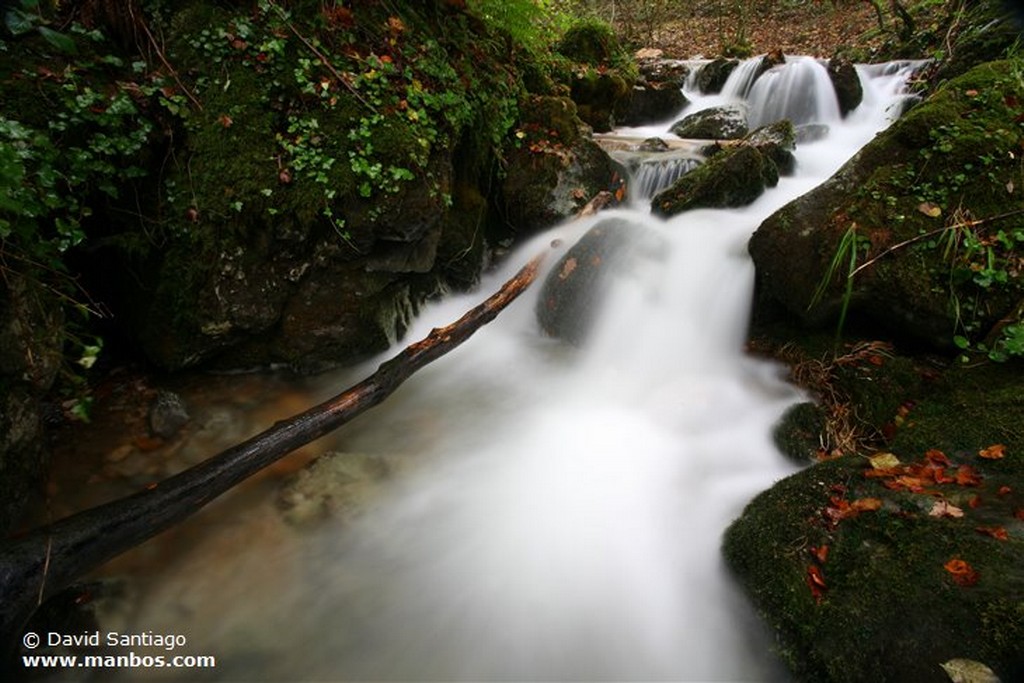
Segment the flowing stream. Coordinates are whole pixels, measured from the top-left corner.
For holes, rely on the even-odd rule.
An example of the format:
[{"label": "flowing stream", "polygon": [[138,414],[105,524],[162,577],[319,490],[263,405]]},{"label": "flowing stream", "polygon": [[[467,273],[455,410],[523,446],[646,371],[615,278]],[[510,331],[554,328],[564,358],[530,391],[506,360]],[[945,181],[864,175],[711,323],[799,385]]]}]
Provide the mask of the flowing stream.
[{"label": "flowing stream", "polygon": [[[780,367],[744,355],[743,348],[754,281],[746,243],[764,217],[824,180],[886,124],[912,64],[858,67],[865,91],[864,104],[841,121],[820,63],[802,57],[752,84],[727,86],[723,95],[707,97],[688,91],[692,110],[749,96],[754,120],[790,115],[830,126],[825,138],[798,147],[796,172],[745,209],[691,211],[666,221],[651,217],[647,199],[555,228],[520,248],[471,295],[453,296],[423,311],[406,339],[411,341],[463,314],[541,250],[550,250],[547,267],[595,223],[613,215],[644,225],[665,239],[661,255],[617,279],[590,344],[578,349],[542,335],[533,313],[540,282],[465,345],[413,377],[394,397],[327,440],[331,448],[387,465],[393,475],[377,481],[361,512],[296,529],[278,522],[273,501],[239,509],[213,506],[196,526],[207,532],[143,583],[124,629],[184,634],[188,653],[217,655],[218,667],[201,680],[462,680],[483,681],[580,680],[762,681],[786,680],[751,609],[726,572],[720,553],[721,534],[752,497],[796,469],[772,447],[770,427],[801,394],[783,381]],[[326,397],[379,362],[305,386],[309,404]],[[666,124],[614,132],[619,142],[656,135],[670,140]],[[132,671],[126,677],[175,678],[166,671]],[[196,670],[177,674],[183,680],[198,680]]]}]

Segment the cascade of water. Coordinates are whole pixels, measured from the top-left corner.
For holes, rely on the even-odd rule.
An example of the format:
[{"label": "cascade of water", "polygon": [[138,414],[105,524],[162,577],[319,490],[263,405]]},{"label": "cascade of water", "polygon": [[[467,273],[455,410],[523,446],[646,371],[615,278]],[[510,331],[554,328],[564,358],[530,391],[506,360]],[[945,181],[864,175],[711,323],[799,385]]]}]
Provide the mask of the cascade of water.
[{"label": "cascade of water", "polygon": [[758,56],[743,61],[731,72],[722,88],[721,95],[725,100],[743,100],[747,98],[753,85],[761,70],[763,56]]},{"label": "cascade of water", "polygon": [[787,118],[796,125],[810,123],[831,123],[840,119],[840,111],[835,90],[826,68],[816,59],[808,57],[787,57],[785,64],[769,69],[754,82],[749,92],[750,113],[749,120],[750,127],[754,128]]},{"label": "cascade of water", "polygon": [[664,153],[658,153],[647,157],[637,163],[635,169],[631,169],[630,193],[634,199],[643,199],[650,198],[662,190],[668,187],[681,177],[701,164],[703,159],[694,156],[686,155],[675,155]]},{"label": "cascade of water", "polygon": [[[540,334],[528,293],[466,345],[422,371],[382,406],[346,427],[335,446],[348,452],[405,457],[416,465],[351,526],[330,523],[289,543],[261,544],[257,534],[220,575],[188,573],[183,565],[148,590],[136,619],[141,628],[186,634],[194,651],[218,654],[217,675],[226,680],[776,680],[783,676],[769,655],[770,643],[720,565],[721,532],[753,495],[794,470],[771,446],[770,427],[799,394],[781,379],[779,368],[743,355],[753,276],[745,243],[765,216],[820,182],[880,129],[910,66],[890,75],[861,69],[866,103],[807,151],[797,148],[798,172],[743,209],[691,211],[663,222],[639,204],[563,225],[525,245],[482,285],[489,291],[556,236],[568,245],[608,214],[641,224],[665,241],[662,255],[617,281],[589,345],[576,350]],[[813,60],[796,60],[763,83],[787,102],[816,94],[820,83],[808,75]],[[455,296],[428,309],[412,324],[411,339],[453,319],[481,297]]]}]

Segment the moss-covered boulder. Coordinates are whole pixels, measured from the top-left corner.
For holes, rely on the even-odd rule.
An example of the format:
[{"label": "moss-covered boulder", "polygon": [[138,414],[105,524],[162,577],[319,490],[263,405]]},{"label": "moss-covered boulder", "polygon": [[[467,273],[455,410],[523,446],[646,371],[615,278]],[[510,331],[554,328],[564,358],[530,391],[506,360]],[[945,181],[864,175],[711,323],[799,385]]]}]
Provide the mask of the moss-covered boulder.
[{"label": "moss-covered boulder", "polygon": [[598,132],[607,132],[620,123],[629,108],[634,84],[637,79],[637,69],[635,63],[622,47],[612,27],[599,19],[588,19],[574,23],[555,46],[555,51],[572,63],[569,76],[570,96],[576,104],[578,117]]},{"label": "moss-covered boulder", "polygon": [[702,65],[696,77],[697,88],[704,94],[715,94],[720,92],[731,74],[740,63],[738,59],[719,58]]},{"label": "moss-covered boulder", "polygon": [[684,175],[671,186],[654,196],[651,202],[652,212],[661,216],[671,216],[694,208],[716,208],[745,206],[761,195],[767,187],[774,187],[778,182],[779,172],[772,160],[756,147],[748,145],[736,145],[725,148],[700,166]]},{"label": "moss-covered boulder", "polygon": [[647,82],[634,86],[625,111],[617,123],[626,126],[642,126],[667,120],[679,114],[689,103],[681,89],[681,84],[674,82]]},{"label": "moss-covered boulder", "polygon": [[620,199],[624,194],[626,174],[624,169],[591,139],[577,116],[575,104],[568,98],[533,96],[521,106],[522,122],[517,134],[522,144],[507,157],[507,171],[502,187],[506,220],[521,235],[532,234],[574,215],[601,191],[610,191]]},{"label": "moss-covered boulder", "polygon": [[735,103],[711,107],[686,116],[672,125],[670,131],[681,138],[718,140],[735,139],[743,138],[749,131],[748,116],[749,112],[747,106],[742,103]]},{"label": "moss-covered boulder", "polygon": [[[275,6],[189,1],[148,10],[145,17],[152,31],[166,36],[160,57],[150,62],[96,33],[73,35],[80,47],[73,56],[26,36],[10,42],[11,57],[0,70],[0,95],[27,129],[48,131],[70,152],[61,158],[95,160],[90,168],[114,169],[91,186],[69,172],[32,177],[73,178],[85,243],[73,257],[83,283],[115,313],[114,327],[153,364],[172,370],[200,365],[232,369],[285,363],[308,370],[353,361],[393,344],[422,300],[443,290],[474,284],[493,246],[513,236],[499,216],[498,150],[510,143],[525,71],[504,35],[464,6],[392,7],[375,2],[350,2],[344,11],[329,12],[316,3],[299,3],[286,15]],[[609,161],[589,148],[574,155],[577,170]],[[17,78],[7,63],[18,64]]]},{"label": "moss-covered boulder", "polygon": [[1024,677],[1024,658],[1019,643],[1024,634],[1024,476],[1024,400],[1020,390],[1021,367],[990,365],[953,367],[916,388],[910,410],[903,410],[885,451],[869,458],[847,457],[817,464],[782,481],[755,499],[726,533],[724,551],[728,563],[780,640],[778,651],[799,679],[828,682],[881,681],[949,681],[942,665],[960,658],[987,664],[1004,682]]},{"label": "moss-covered boulder", "polygon": [[780,175],[791,175],[795,171],[796,161],[794,154],[796,147],[796,133],[793,124],[785,119],[762,127],[750,132],[739,144],[752,146],[756,148],[769,158],[777,168]]},{"label": "moss-covered boulder", "polygon": [[[597,132],[608,132],[619,123],[616,112],[627,112],[635,95],[631,82],[618,71],[602,72],[588,68],[576,74],[571,83],[571,98],[576,103],[578,116]],[[625,113],[618,118],[625,118]]]},{"label": "moss-covered boulder", "polygon": [[1024,251],[1024,237],[1011,217],[1019,212],[1019,145],[1023,135],[1024,91],[1021,81],[1011,76],[1018,63],[998,62],[982,65],[949,82],[872,141],[825,184],[782,208],[763,222],[749,243],[757,271],[757,312],[766,312],[776,305],[808,326],[829,323],[844,309],[897,337],[949,348],[956,335],[960,344],[999,344],[1001,331],[1020,316],[1018,304],[1024,297],[1024,284],[1015,265]]}]

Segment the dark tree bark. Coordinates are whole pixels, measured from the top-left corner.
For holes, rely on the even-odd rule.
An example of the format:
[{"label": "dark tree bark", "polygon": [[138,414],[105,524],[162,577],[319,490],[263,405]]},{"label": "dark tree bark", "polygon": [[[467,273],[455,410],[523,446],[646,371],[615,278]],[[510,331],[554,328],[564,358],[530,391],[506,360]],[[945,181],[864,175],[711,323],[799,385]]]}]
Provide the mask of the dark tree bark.
[{"label": "dark tree bark", "polygon": [[375,373],[342,393],[184,471],[135,494],[71,516],[0,544],[0,666],[10,661],[27,620],[42,601],[64,589],[91,570],[187,518],[243,480],[296,449],[332,431],[384,400],[415,372],[463,343],[479,328],[492,320],[535,280],[543,253],[527,264],[496,293],[449,326],[438,328],[381,365]]}]

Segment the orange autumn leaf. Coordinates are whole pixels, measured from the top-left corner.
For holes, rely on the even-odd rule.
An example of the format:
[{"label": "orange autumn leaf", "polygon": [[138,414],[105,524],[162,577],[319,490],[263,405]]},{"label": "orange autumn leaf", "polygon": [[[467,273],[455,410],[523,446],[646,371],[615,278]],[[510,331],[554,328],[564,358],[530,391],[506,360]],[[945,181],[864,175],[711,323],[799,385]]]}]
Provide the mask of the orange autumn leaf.
[{"label": "orange autumn leaf", "polygon": [[961,486],[978,486],[981,482],[981,476],[970,465],[963,465],[958,468],[956,475],[956,483]]},{"label": "orange autumn leaf", "polygon": [[872,511],[880,509],[882,507],[882,503],[881,499],[875,498],[863,498],[852,501],[849,508],[857,513],[865,511]]},{"label": "orange autumn leaf", "polygon": [[999,488],[998,493],[999,496],[1004,496],[1012,492],[1012,487],[1004,485]]},{"label": "orange autumn leaf", "polygon": [[1003,527],[999,526],[994,526],[992,527],[977,527],[976,531],[981,534],[989,536],[998,540],[1006,541],[1009,538],[1007,530]]},{"label": "orange autumn leaf", "polygon": [[807,569],[807,583],[815,600],[820,602],[827,587],[822,573],[819,567],[815,565],[810,565]]},{"label": "orange autumn leaf", "polygon": [[953,558],[943,565],[946,571],[950,574],[954,582],[961,586],[967,587],[975,585],[980,577],[979,573],[967,562],[958,558]]},{"label": "orange autumn leaf", "polygon": [[942,451],[935,449],[930,449],[925,453],[925,457],[929,462],[946,466],[950,466],[951,462],[947,456]]},{"label": "orange autumn leaf", "polygon": [[995,444],[979,451],[978,455],[982,458],[995,460],[996,459],[1001,459],[1005,457],[1005,452],[1006,446],[1003,444]]}]

